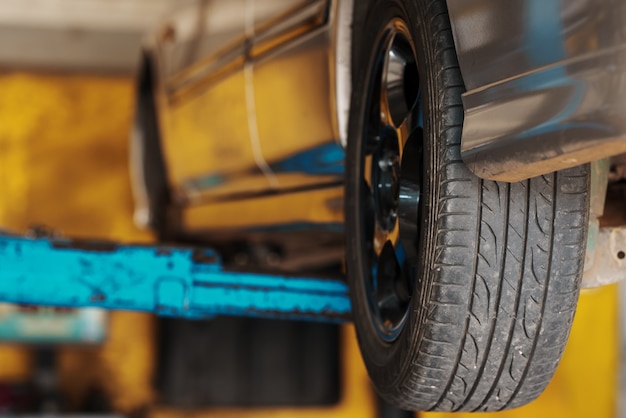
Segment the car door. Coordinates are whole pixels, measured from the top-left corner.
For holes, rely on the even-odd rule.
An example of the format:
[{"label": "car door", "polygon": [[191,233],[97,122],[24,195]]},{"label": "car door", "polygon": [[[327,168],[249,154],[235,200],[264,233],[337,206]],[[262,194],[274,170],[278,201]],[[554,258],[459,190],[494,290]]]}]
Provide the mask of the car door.
[{"label": "car door", "polygon": [[272,174],[275,187],[283,193],[306,188],[327,186],[342,181],[344,154],[343,149],[338,142],[332,91],[333,45],[333,31],[330,23],[332,11],[331,4],[326,1],[296,1],[256,0],[257,5],[267,7],[281,4],[280,14],[272,20],[257,19],[260,23],[255,28],[251,54],[253,69],[252,80],[256,105],[257,133],[263,158]]},{"label": "car door", "polygon": [[[177,14],[160,31],[156,49],[162,90],[160,97],[162,142],[170,184],[176,201],[185,205],[201,205],[211,201],[239,198],[291,185],[281,171],[295,163],[284,160],[333,137],[328,114],[328,61],[328,44],[322,45],[329,37],[325,34],[309,37],[310,33],[324,26],[325,0],[203,0]],[[311,72],[308,82],[302,84],[302,69]],[[293,48],[293,40],[307,37],[309,44],[300,42]],[[310,120],[308,127],[302,120]]]}]

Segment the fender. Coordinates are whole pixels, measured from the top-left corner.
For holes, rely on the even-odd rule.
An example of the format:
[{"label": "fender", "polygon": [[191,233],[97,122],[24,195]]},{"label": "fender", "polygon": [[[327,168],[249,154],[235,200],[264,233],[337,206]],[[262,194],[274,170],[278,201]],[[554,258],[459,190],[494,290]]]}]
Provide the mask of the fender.
[{"label": "fender", "polygon": [[626,152],[626,102],[623,97],[626,92],[626,6],[623,2],[582,0],[564,2],[557,0],[514,0],[503,2],[488,0],[447,0],[460,67],[467,91],[463,96],[465,117],[461,149],[464,162],[479,177],[493,180],[518,181]]}]

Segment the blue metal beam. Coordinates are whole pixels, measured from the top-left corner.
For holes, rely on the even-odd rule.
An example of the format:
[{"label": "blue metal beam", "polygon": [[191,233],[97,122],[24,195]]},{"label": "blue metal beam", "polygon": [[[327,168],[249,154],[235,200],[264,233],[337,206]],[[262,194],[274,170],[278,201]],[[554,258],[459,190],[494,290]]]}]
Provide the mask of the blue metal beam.
[{"label": "blue metal beam", "polygon": [[160,315],[193,318],[205,318],[220,315],[228,315],[342,322],[349,318],[350,304],[347,284],[340,280],[330,279],[291,277],[224,271],[218,254],[211,250],[121,245],[111,243],[81,242],[62,239],[29,238],[0,235],[0,301],[20,304],[71,307],[91,307],[152,312]]}]

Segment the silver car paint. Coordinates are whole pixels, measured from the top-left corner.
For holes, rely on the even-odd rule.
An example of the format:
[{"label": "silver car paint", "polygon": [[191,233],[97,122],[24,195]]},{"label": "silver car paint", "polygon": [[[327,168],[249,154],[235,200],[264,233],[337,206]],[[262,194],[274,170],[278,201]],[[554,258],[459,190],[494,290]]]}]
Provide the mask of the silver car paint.
[{"label": "silver car paint", "polygon": [[[150,45],[159,71],[159,105],[163,119],[182,102],[189,103],[219,85],[225,77],[237,73],[242,74],[241,93],[230,105],[246,112],[247,134],[232,139],[233,149],[248,150],[251,157],[216,171],[210,165],[199,171],[171,176],[170,181],[178,208],[183,212],[181,228],[189,230],[208,230],[225,227],[201,209],[231,199],[262,199],[266,192],[281,192],[286,203],[294,190],[301,192],[311,187],[339,187],[342,177],[339,171],[327,173],[300,171],[297,178],[276,168],[299,162],[334,143],[345,148],[351,95],[352,0],[236,0],[230,1],[198,0],[197,6],[172,16]],[[557,0],[447,0],[461,69],[467,90],[463,98],[466,116],[462,141],[463,157],[470,168],[481,177],[503,180],[519,180],[620,152],[626,152],[624,106],[626,63],[625,4],[614,0],[561,2]],[[267,111],[275,100],[299,103],[302,98],[294,94],[278,98],[259,93],[254,86],[258,71],[280,71],[282,64],[298,56],[305,57],[320,75],[312,83],[327,94],[327,100],[315,109],[316,118],[301,118],[303,132],[310,130],[309,126],[329,124],[329,131],[302,148],[295,139],[289,149],[272,154],[266,148],[270,140],[260,127],[279,126],[281,118]],[[260,55],[254,53],[287,27],[305,19],[322,3],[328,7],[327,19],[305,35],[279,43]],[[184,138],[166,138],[166,159],[186,146]],[[184,158],[170,161],[171,172],[184,167]],[[303,5],[302,13],[282,14],[293,5]],[[193,209],[194,221],[184,221],[186,209]],[[313,58],[312,51],[326,51],[322,61]],[[250,225],[265,225],[263,219],[250,219]],[[176,35],[174,40],[167,38],[170,26]],[[211,182],[218,173],[222,183]],[[283,71],[283,77],[298,77]],[[208,135],[205,142],[217,142]]]},{"label": "silver car paint", "polygon": [[497,180],[514,181],[577,165],[626,151],[626,2],[618,0],[506,0],[447,0],[460,67],[467,90],[463,97],[465,117],[462,141],[462,156],[469,168],[480,177]]}]

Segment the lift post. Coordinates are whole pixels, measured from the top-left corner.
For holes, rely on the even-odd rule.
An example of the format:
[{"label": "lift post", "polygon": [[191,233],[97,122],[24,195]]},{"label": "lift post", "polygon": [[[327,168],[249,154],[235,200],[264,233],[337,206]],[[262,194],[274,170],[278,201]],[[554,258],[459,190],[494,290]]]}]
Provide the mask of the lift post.
[{"label": "lift post", "polygon": [[53,238],[31,238],[0,234],[0,301],[19,304],[67,307],[72,308],[87,307],[152,312],[159,315],[200,319],[223,315],[343,322],[347,321],[351,310],[347,283],[338,279],[291,277],[276,275],[244,273],[224,270],[219,256],[214,250],[156,246],[123,245],[105,242],[84,242]]}]

